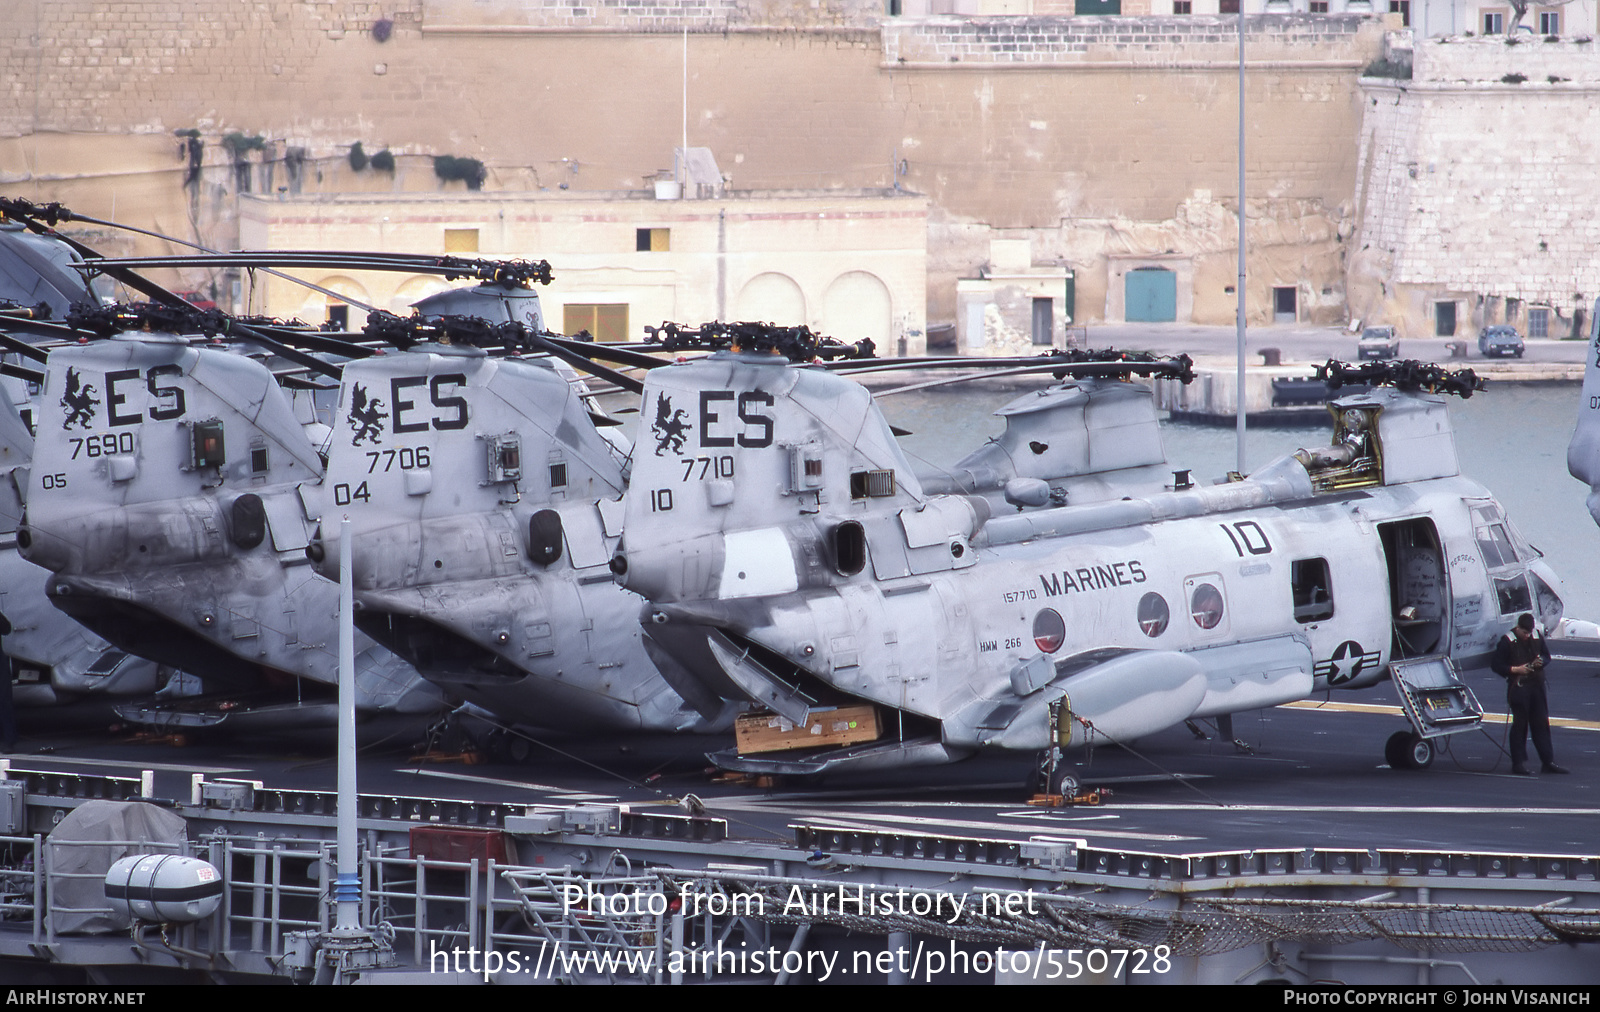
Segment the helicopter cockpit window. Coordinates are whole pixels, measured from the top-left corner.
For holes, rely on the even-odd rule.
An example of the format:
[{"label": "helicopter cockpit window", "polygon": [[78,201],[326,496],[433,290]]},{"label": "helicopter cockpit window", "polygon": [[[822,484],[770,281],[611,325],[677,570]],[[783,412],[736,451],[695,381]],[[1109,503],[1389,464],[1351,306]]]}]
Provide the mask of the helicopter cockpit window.
[{"label": "helicopter cockpit window", "polygon": [[1494,579],[1500,614],[1505,615],[1518,614],[1532,610],[1532,599],[1525,577],[1520,574],[1510,579]]},{"label": "helicopter cockpit window", "polygon": [[1217,627],[1223,617],[1224,609],[1224,599],[1217,587],[1207,582],[1196,587],[1191,597],[1191,616],[1198,627],[1207,630]]},{"label": "helicopter cockpit window", "polygon": [[1166,631],[1170,620],[1170,609],[1164,598],[1159,593],[1151,592],[1144,595],[1139,604],[1137,616],[1140,628],[1148,637],[1156,638]]},{"label": "helicopter cockpit window", "polygon": [[1477,540],[1485,565],[1492,570],[1501,566],[1513,564],[1517,561],[1517,556],[1503,523],[1492,523],[1476,529]]},{"label": "helicopter cockpit window", "polygon": [[1291,575],[1294,616],[1299,623],[1307,623],[1324,620],[1331,617],[1334,612],[1328,563],[1322,557],[1293,561]]}]

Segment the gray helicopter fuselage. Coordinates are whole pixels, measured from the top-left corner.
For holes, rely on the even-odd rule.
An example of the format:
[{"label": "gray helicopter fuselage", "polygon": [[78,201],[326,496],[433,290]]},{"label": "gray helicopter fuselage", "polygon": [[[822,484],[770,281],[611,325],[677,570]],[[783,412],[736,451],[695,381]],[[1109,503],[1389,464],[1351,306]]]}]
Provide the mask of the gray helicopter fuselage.
[{"label": "gray helicopter fuselage", "polygon": [[[158,664],[140,658],[130,657],[52,607],[46,595],[48,571],[22,558],[17,548],[16,532],[23,515],[23,498],[32,461],[33,437],[4,387],[0,385],[0,614],[5,614],[14,629],[5,639],[5,648],[17,676],[16,700],[23,705],[47,705],[87,695],[126,695],[151,692],[160,687],[163,675]],[[0,671],[0,677],[11,677],[12,671]]]},{"label": "gray helicopter fuselage", "polygon": [[[1094,733],[1122,741],[1182,721],[1302,699],[1319,690],[1371,686],[1399,656],[1447,655],[1461,663],[1481,663],[1520,611],[1537,610],[1548,624],[1560,619],[1559,583],[1510,528],[1490,494],[1459,474],[1442,398],[1382,391],[1337,402],[1334,447],[1279,459],[1245,481],[997,516],[987,498],[924,494],[865,390],[818,370],[790,369],[763,357],[727,355],[652,373],[644,395],[656,452],[637,453],[621,579],[652,601],[647,634],[721,695],[760,702],[799,724],[817,707],[866,701],[937,730],[947,746],[1039,749]],[[1061,704],[1081,722],[1052,732],[1050,723]]]},{"label": "gray helicopter fuselage", "polygon": [[321,498],[323,566],[337,557],[338,519],[349,517],[359,626],[412,662],[424,676],[443,689],[517,723],[542,726],[682,730],[704,723],[671,688],[646,653],[638,625],[640,598],[616,585],[607,567],[620,534],[625,455],[598,432],[580,395],[547,361],[490,357],[472,347],[432,346],[347,365]]},{"label": "gray helicopter fuselage", "polygon": [[[54,572],[48,590],[55,605],[124,649],[178,666],[215,685],[254,686],[267,671],[337,685],[336,585],[315,575],[305,555],[314,521],[300,486],[319,477],[323,466],[290,399],[265,365],[245,355],[160,335],[131,335],[51,352],[42,403],[60,408],[41,421],[29,496],[24,555]],[[367,640],[359,643],[358,684],[363,708],[429,709],[438,701],[404,664]]]}]

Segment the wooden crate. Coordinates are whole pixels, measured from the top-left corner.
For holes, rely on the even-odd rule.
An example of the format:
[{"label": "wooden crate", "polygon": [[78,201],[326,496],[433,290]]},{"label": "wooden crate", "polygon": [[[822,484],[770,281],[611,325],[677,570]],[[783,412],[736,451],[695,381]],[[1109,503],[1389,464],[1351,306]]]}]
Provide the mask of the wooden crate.
[{"label": "wooden crate", "polygon": [[880,735],[880,727],[875,706],[865,704],[812,710],[805,726],[799,726],[785,717],[764,710],[740,715],[735,724],[736,744],[739,754],[748,754],[806,748],[836,747],[872,741]]}]

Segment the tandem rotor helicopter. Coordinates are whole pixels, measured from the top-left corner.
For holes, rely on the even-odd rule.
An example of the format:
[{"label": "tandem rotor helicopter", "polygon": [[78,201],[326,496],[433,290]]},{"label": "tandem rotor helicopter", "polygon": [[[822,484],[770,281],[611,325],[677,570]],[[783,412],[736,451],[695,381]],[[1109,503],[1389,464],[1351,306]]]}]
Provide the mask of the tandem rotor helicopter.
[{"label": "tandem rotor helicopter", "polygon": [[[1484,488],[1460,475],[1442,393],[1471,394],[1477,378],[1412,363],[1324,368],[1329,385],[1370,384],[1333,402],[1331,444],[1281,458],[1247,477],[1212,486],[1167,484],[1149,388],[1127,378],[1187,374],[1188,362],[1109,352],[1006,363],[1064,381],[1006,407],[1007,432],[942,474],[917,474],[855,370],[950,364],[862,360],[799,329],[741,324],[659,328],[656,350],[705,355],[671,365],[629,349],[585,347],[547,337],[537,317],[503,310],[501,322],[423,318],[383,334],[300,336],[323,357],[299,364],[342,381],[324,472],[292,482],[295,498],[261,510],[272,535],[275,509],[305,524],[308,558],[327,566],[331,510],[352,515],[361,626],[444,689],[514,722],[714,729],[740,710],[738,747],[712,756],[728,770],[791,773],[946,762],[996,748],[1035,754],[1052,793],[1071,792],[1061,749],[1091,741],[1126,741],[1180,723],[1373,684],[1394,672],[1415,728],[1390,738],[1391,766],[1426,766],[1435,736],[1472,726],[1481,716],[1454,669],[1485,662],[1497,636],[1528,609],[1553,626],[1562,613],[1558,581]],[[628,386],[632,381],[586,361],[592,356],[647,369],[636,446],[600,436],[592,415],[548,367],[517,356],[545,351]],[[138,373],[143,425],[176,427],[181,374]],[[233,507],[214,511],[212,539],[231,540],[243,521]],[[204,494],[244,496],[245,472]],[[275,327],[264,346],[280,351],[298,338]],[[114,490],[113,463],[102,461],[96,480]]]},{"label": "tandem rotor helicopter", "polygon": [[[748,699],[771,711],[767,744],[717,754],[718,765],[746,772],[797,773],[947,762],[999,748],[1036,754],[1051,793],[1072,793],[1060,749],[1095,741],[1125,742],[1179,723],[1299,700],[1330,689],[1360,689],[1396,673],[1416,730],[1394,734],[1385,752],[1392,767],[1426,766],[1434,738],[1482,719],[1455,666],[1485,664],[1496,640],[1524,610],[1553,626],[1562,616],[1558,580],[1484,487],[1460,475],[1442,392],[1471,395],[1477,377],[1413,363],[1322,368],[1330,386],[1365,382],[1371,389],[1332,400],[1331,445],[1298,451],[1236,480],[1028,510],[1002,514],[983,496],[926,493],[867,390],[823,368],[795,367],[757,341],[648,374],[642,410],[661,439],[653,452],[636,451],[616,570],[622,583],[648,599],[645,634],[721,699]],[[1021,457],[1057,452],[1046,439],[1034,438]]]}]

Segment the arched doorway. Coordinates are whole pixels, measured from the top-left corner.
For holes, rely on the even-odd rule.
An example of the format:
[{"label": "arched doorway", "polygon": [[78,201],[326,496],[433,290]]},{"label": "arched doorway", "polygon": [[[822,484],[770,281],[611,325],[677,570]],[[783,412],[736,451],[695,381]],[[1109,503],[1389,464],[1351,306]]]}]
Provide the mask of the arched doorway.
[{"label": "arched doorway", "polygon": [[734,320],[746,322],[768,322],[786,325],[800,325],[806,323],[805,298],[799,286],[792,278],[778,272],[766,272],[753,277],[742,288],[735,302]]},{"label": "arched doorway", "polygon": [[893,334],[891,297],[885,284],[873,274],[862,271],[849,271],[832,281],[825,294],[821,326],[824,333],[848,343],[869,337],[881,349],[889,349]]}]

